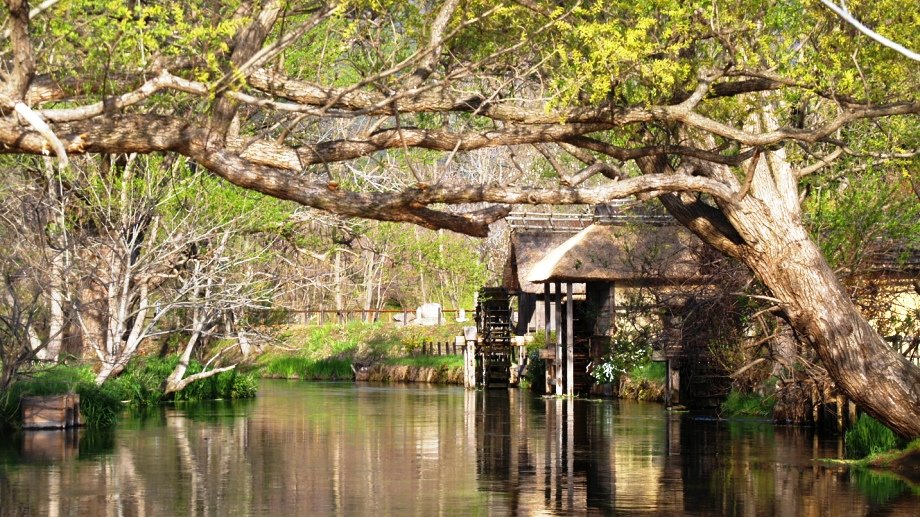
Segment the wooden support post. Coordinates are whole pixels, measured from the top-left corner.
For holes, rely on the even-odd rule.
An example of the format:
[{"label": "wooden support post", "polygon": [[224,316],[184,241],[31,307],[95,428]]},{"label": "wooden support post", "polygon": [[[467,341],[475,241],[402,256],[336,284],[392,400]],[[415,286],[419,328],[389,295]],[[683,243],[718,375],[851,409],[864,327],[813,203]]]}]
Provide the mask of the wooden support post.
[{"label": "wooden support post", "polygon": [[677,368],[673,359],[668,359],[667,364],[667,374],[666,383],[670,406],[681,404],[680,389],[680,376],[679,369]]},{"label": "wooden support post", "polygon": [[666,372],[664,392],[664,404],[666,408],[670,408],[672,406],[671,401],[671,378],[670,374],[671,366],[671,360],[666,358],[665,362],[666,368]]},{"label": "wooden support post", "polygon": [[566,395],[574,396],[574,320],[573,297],[573,282],[567,282],[566,321],[565,363]]},{"label": "wooden support post", "polygon": [[457,343],[462,337],[463,341],[464,373],[464,386],[468,389],[476,389],[476,370],[475,351],[477,340],[476,331],[476,327],[464,327],[464,336],[458,336]]},{"label": "wooden support post", "polygon": [[544,286],[544,343],[548,344],[550,343],[551,325],[551,313],[552,301],[550,283],[546,282]]},{"label": "wooden support post", "polygon": [[553,295],[554,308],[553,313],[556,332],[556,351],[554,363],[556,376],[556,388],[555,392],[557,396],[561,396],[565,394],[564,390],[565,388],[563,375],[564,373],[564,357],[563,346],[564,330],[562,326],[557,324],[561,319],[562,313],[561,284],[557,281],[554,285],[554,297]]}]

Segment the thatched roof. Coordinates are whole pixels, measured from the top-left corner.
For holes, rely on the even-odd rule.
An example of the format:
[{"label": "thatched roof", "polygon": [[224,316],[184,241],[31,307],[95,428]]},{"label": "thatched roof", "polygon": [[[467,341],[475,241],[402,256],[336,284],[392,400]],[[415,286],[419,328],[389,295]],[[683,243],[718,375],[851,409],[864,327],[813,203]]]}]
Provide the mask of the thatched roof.
[{"label": "thatched roof", "polygon": [[527,280],[534,266],[551,250],[561,245],[574,235],[574,232],[545,231],[516,231],[511,234],[510,245],[510,253],[503,272],[503,287],[512,291],[521,291],[531,293],[543,293],[543,284],[533,283]]},{"label": "thatched roof", "polygon": [[[542,253],[542,258],[537,262],[529,265],[526,272],[519,268],[525,281],[535,285],[550,281],[574,282],[611,281],[624,286],[669,285],[702,282],[697,250],[704,245],[687,230],[678,226],[622,225],[593,224],[551,249],[527,250],[531,253]],[[524,250],[514,249],[519,254]]]}]

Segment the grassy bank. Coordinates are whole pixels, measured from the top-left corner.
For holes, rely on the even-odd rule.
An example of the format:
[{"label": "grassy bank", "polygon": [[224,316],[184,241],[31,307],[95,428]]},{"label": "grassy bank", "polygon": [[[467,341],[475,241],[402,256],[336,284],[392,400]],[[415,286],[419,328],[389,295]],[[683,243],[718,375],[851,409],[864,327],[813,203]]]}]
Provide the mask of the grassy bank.
[{"label": "grassy bank", "polygon": [[772,395],[765,396],[754,393],[742,393],[733,389],[721,406],[722,415],[728,417],[760,417],[767,418],[772,417],[776,398]]},{"label": "grassy bank", "polygon": [[463,324],[455,323],[429,327],[417,326],[403,326],[387,323],[372,323],[352,322],[344,325],[332,324],[313,326],[289,326],[278,333],[278,344],[262,355],[257,362],[257,370],[262,377],[313,380],[341,380],[354,378],[353,365],[378,365],[441,369],[462,369],[462,356],[431,356],[417,355],[425,343],[453,343],[455,336],[461,334]]},{"label": "grassy bank", "polygon": [[[89,365],[59,365],[34,370],[12,384],[8,390],[0,393],[0,427],[19,427],[22,418],[20,402],[22,396],[46,396],[74,393],[80,394],[80,411],[86,426],[103,428],[112,426],[123,409],[127,406],[141,407],[154,405],[166,401],[190,401],[254,397],[257,390],[256,377],[251,373],[228,371],[194,382],[180,392],[166,395],[162,388],[165,380],[179,361],[178,355],[166,358],[144,357],[134,358],[121,375],[98,386],[94,382],[95,374]],[[191,361],[186,376],[202,371],[202,365],[196,361]]]}]

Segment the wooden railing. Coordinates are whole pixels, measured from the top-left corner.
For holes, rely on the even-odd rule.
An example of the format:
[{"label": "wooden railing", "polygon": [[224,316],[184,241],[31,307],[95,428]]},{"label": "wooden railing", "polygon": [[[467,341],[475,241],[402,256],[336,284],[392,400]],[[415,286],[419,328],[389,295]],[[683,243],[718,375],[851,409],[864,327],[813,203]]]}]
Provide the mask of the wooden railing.
[{"label": "wooden railing", "polygon": [[[385,309],[372,309],[368,310],[350,309],[343,310],[327,309],[301,309],[288,311],[292,316],[289,322],[307,325],[314,324],[337,323],[342,324],[353,321],[375,322],[380,321],[396,321],[403,325],[411,324],[415,317],[415,310]],[[439,314],[437,324],[455,321],[461,309],[442,309]],[[466,316],[466,321],[472,322],[473,310],[464,309]]]}]

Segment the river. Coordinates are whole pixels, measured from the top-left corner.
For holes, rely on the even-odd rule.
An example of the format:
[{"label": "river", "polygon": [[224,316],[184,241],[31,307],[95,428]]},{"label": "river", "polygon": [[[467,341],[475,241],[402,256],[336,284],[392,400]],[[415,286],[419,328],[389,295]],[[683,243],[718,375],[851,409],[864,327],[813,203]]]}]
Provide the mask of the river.
[{"label": "river", "polygon": [[542,399],[518,390],[467,392],[457,387],[263,381],[257,400],[175,405],[124,418],[113,432],[25,432],[2,438],[0,445],[0,517],[26,515],[56,516],[291,515],[634,515],[920,515],[920,492],[899,479],[815,461],[842,456],[842,441],[801,428],[779,427],[760,421],[726,422],[668,413],[661,405],[636,402]]}]

